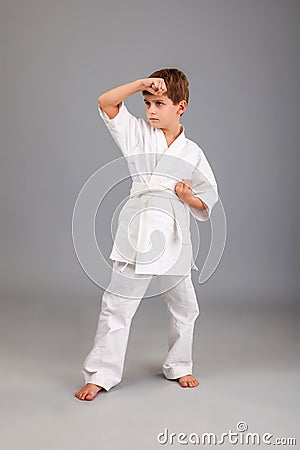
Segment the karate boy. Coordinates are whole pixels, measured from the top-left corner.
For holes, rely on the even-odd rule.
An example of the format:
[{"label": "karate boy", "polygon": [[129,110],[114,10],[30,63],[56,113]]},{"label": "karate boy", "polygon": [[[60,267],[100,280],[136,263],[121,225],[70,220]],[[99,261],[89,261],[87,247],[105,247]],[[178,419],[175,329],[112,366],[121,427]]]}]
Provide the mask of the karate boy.
[{"label": "karate boy", "polygon": [[[208,220],[214,205],[218,200],[217,184],[211,168],[201,148],[185,136],[185,127],[180,124],[180,119],[187,107],[189,96],[189,83],[184,73],[176,68],[158,70],[145,79],[140,79],[107,91],[98,98],[98,111],[114,140],[126,158],[133,182],[129,198],[121,213],[113,249],[109,257],[113,260],[113,269],[109,286],[104,293],[93,347],[85,359],[82,368],[86,384],[74,394],[81,400],[92,400],[100,390],[109,390],[121,381],[131,321],[154,275],[168,310],[169,318],[168,338],[169,350],[162,366],[163,375],[169,380],[177,380],[182,387],[197,387],[200,381],[192,375],[192,348],[194,324],[199,314],[199,308],[191,276],[190,268],[198,270],[193,261],[189,229],[191,212],[196,219],[202,221]],[[142,91],[145,103],[147,119],[137,118],[127,110],[124,100],[131,95]],[[166,243],[165,251],[158,257],[149,258],[149,242],[153,243],[151,233],[157,229],[163,232]],[[140,212],[139,219],[129,232],[131,217]],[[178,222],[180,231],[177,235]],[[153,245],[155,252],[158,245]]]}]

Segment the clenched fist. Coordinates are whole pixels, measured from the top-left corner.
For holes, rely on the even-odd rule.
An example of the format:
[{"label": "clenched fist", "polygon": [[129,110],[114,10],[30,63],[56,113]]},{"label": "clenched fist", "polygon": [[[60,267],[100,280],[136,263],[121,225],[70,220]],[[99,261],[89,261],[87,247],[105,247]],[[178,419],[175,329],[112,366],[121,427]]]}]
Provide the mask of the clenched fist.
[{"label": "clenched fist", "polygon": [[142,80],[144,86],[143,90],[147,90],[150,93],[156,95],[163,95],[167,90],[164,79],[162,78],[157,78],[153,77],[155,78],[147,78]]},{"label": "clenched fist", "polygon": [[182,182],[178,182],[175,186],[175,192],[180,199],[185,202],[189,204],[192,198],[192,189],[190,180],[184,179],[182,179]]}]

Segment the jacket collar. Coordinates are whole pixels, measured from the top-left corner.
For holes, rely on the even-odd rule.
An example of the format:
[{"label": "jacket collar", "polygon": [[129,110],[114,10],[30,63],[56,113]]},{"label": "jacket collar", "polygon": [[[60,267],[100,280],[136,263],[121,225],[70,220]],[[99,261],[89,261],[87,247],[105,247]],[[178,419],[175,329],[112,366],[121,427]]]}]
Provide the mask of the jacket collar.
[{"label": "jacket collar", "polygon": [[162,130],[158,128],[157,130],[159,146],[159,151],[162,153],[174,153],[181,150],[180,149],[185,145],[186,139],[185,132],[185,128],[181,123],[182,129],[182,130],[178,137],[175,139],[169,147],[165,136],[163,131]]}]

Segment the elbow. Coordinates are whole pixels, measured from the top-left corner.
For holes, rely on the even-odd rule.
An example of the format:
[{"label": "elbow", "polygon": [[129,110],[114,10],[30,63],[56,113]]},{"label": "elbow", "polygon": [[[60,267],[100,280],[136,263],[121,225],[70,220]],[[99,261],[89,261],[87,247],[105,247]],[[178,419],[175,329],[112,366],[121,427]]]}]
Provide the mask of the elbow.
[{"label": "elbow", "polygon": [[107,101],[107,99],[105,99],[106,95],[106,93],[102,94],[98,97],[98,104],[101,108],[102,109],[108,108],[119,107],[119,104],[122,102],[118,102],[117,104]]},{"label": "elbow", "polygon": [[98,102],[99,106],[102,106],[103,104],[103,95],[100,95],[98,98]]},{"label": "elbow", "polygon": [[101,107],[110,106],[111,104],[105,100],[106,94],[107,93],[105,93],[101,94],[98,98],[98,103]]}]

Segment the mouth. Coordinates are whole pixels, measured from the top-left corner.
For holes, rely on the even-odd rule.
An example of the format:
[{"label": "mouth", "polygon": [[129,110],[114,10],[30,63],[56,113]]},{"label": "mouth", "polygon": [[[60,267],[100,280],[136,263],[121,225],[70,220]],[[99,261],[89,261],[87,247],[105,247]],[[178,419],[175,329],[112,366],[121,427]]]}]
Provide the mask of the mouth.
[{"label": "mouth", "polygon": [[159,119],[153,118],[148,119],[151,121],[154,121]]}]

